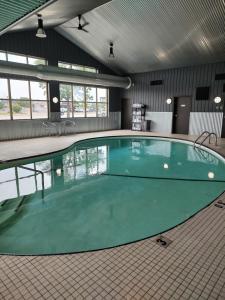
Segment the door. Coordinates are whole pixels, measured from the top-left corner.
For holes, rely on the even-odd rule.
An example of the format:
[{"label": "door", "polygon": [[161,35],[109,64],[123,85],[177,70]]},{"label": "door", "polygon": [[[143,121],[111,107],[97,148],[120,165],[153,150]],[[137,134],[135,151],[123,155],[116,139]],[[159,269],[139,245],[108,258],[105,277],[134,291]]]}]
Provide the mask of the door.
[{"label": "door", "polygon": [[123,98],[121,102],[121,128],[124,129],[131,129],[132,127],[132,104],[130,99],[124,98]]},{"label": "door", "polygon": [[174,99],[174,105],[173,124],[173,133],[184,134],[188,134],[189,130],[189,122],[191,107],[191,102],[192,98],[190,97],[178,97]]}]

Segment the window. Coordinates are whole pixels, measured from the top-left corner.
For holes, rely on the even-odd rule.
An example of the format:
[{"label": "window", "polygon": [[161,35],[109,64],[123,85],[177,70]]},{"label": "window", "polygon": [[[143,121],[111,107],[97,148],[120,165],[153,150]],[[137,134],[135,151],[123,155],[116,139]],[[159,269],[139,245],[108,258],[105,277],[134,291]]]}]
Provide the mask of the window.
[{"label": "window", "polygon": [[100,88],[87,86],[83,86],[67,84],[60,84],[60,104],[61,118],[87,117],[108,117],[108,89],[104,88]]},{"label": "window", "polygon": [[94,68],[95,67],[91,67],[80,65],[74,64],[62,62],[58,62],[58,67],[70,69],[81,71],[94,73],[98,73],[98,69]]},{"label": "window", "polygon": [[48,118],[48,113],[47,90],[47,82],[24,80],[12,79],[0,78],[0,120],[33,119],[43,119]]},{"label": "window", "polygon": [[0,60],[2,60],[19,63],[34,65],[46,65],[47,63],[47,61],[45,59],[37,57],[33,57],[21,54],[12,53],[4,51],[0,51]]}]

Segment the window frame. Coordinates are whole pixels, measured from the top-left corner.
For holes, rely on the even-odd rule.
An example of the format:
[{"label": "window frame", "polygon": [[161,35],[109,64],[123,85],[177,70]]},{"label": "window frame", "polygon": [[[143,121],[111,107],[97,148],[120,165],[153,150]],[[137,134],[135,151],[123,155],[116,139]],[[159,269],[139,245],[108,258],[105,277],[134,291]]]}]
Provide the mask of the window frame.
[{"label": "window frame", "polygon": [[46,63],[43,65],[48,65],[48,63],[47,59],[43,58],[44,57],[39,57],[31,55],[23,54],[15,52],[8,51],[2,50],[0,48],[0,52],[5,53],[6,57],[6,60],[1,60],[4,61],[13,62],[9,60],[8,61],[8,56],[9,54],[14,55],[22,56],[26,58],[26,63],[24,64],[33,65],[28,63],[28,58],[40,59],[44,61]]},{"label": "window frame", "polygon": [[[59,94],[60,92],[60,86],[62,85],[66,85],[70,86],[71,94],[71,100],[62,101],[61,98],[61,94],[60,97],[60,118],[63,119],[75,119],[98,118],[109,118],[109,88],[100,86],[81,85],[77,84],[64,83],[60,82],[59,85]],[[72,117],[61,117],[61,102],[71,102],[72,104]],[[76,101],[74,100],[73,91],[73,87],[75,86],[79,86],[84,88],[84,101]],[[84,117],[78,117],[74,116],[74,103],[76,103],[76,102],[80,103],[84,103]],[[87,102],[86,92],[86,88],[88,87],[97,89],[96,90],[96,101],[94,102]],[[96,104],[96,116],[87,116],[87,103],[92,103]],[[106,102],[102,102],[98,102],[98,88],[102,89],[106,89],[106,98],[107,98]],[[98,105],[99,103],[102,104],[106,104],[106,116],[98,116]]]},{"label": "window frame", "polygon": [[[78,70],[78,71],[91,73],[96,74],[100,73],[99,72],[99,69],[95,67],[84,65],[76,64],[68,62],[60,61],[58,61],[58,66],[58,67],[71,70],[76,70],[72,68],[73,66],[78,67],[87,68],[95,70],[95,72],[90,72],[83,70]],[[60,66],[59,65],[59,64],[63,64],[71,66],[68,68]]]},{"label": "window frame", "polygon": [[[1,117],[0,116],[0,121],[17,121],[42,120],[48,120],[49,118],[50,113],[49,108],[49,85],[47,81],[35,80],[16,78],[4,77],[0,77],[0,79],[5,79],[7,80],[8,94],[8,99],[4,98],[0,98],[0,100],[4,101],[8,101],[9,105],[9,119],[1,119]],[[29,99],[18,99],[12,98],[11,93],[12,95],[11,91],[10,80],[14,80],[27,81],[28,83],[28,91]],[[29,118],[13,118],[13,103],[17,101],[25,101],[29,102]],[[46,99],[44,100],[36,99],[32,99],[31,96],[31,82],[40,82],[45,83],[46,87]],[[45,102],[47,105],[47,114],[46,118],[33,118],[32,108],[32,104],[33,100],[35,102],[41,102],[41,103]]]}]

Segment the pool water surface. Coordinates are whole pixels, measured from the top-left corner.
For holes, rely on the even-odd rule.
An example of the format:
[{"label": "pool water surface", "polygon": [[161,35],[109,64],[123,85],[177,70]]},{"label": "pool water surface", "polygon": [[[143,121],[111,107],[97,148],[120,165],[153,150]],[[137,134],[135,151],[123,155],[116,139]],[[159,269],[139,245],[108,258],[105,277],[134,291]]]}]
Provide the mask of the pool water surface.
[{"label": "pool water surface", "polygon": [[[195,149],[191,143],[158,138],[134,137],[109,137],[86,140],[78,142],[66,150],[53,154],[16,162],[0,166],[0,253],[27,255],[54,254],[79,252],[95,250],[113,247],[136,241],[159,234],[183,222],[208,205],[225,190],[225,164],[223,159],[216,154],[205,149]],[[42,192],[42,179],[41,174],[30,170],[21,168],[21,166],[44,172],[44,196]]]}]

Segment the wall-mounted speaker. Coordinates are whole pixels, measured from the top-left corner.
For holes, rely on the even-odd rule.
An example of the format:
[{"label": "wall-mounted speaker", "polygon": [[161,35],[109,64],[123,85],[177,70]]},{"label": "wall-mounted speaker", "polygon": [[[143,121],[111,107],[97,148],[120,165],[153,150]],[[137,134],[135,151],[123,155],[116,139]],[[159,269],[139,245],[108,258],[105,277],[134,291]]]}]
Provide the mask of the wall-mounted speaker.
[{"label": "wall-mounted speaker", "polygon": [[216,74],[215,76],[215,80],[225,80],[225,73],[219,73],[221,74]]},{"label": "wall-mounted speaker", "polygon": [[155,81],[151,81],[150,84],[151,86],[162,85],[163,84],[163,80],[153,80]]}]

